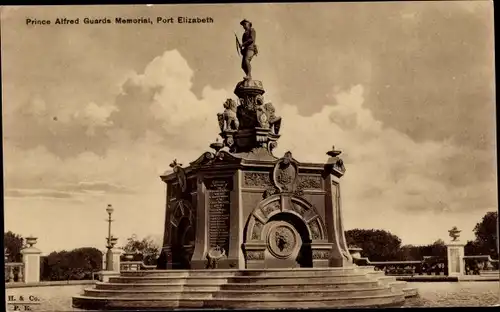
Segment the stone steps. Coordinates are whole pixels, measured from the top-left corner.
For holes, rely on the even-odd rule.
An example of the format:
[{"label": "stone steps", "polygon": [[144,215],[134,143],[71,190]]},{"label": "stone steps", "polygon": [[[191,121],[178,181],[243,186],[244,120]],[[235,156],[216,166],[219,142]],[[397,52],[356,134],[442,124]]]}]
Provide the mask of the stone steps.
[{"label": "stone steps", "polygon": [[188,277],[206,277],[213,278],[218,277],[223,278],[237,276],[248,276],[279,277],[279,278],[288,276],[293,277],[327,276],[336,276],[363,272],[354,267],[350,267],[346,268],[306,268],[282,269],[256,269],[234,270],[154,270],[132,271],[124,271],[119,274],[123,277],[160,277],[164,276],[181,278]]},{"label": "stone steps", "polygon": [[279,283],[279,281],[272,283],[230,283],[226,284],[214,283],[187,284],[183,283],[172,283],[168,284],[156,283],[138,283],[134,284],[126,283],[96,283],[96,289],[107,290],[124,290],[128,289],[141,290],[167,289],[171,291],[187,290],[200,291],[216,291],[222,289],[222,290],[245,289],[251,290],[258,289],[265,289],[269,290],[280,289],[288,289],[293,290],[297,289],[304,290],[311,290],[320,291],[324,289],[336,289],[340,288],[351,289],[380,286],[380,282],[373,280],[366,280],[362,281],[355,281],[319,282],[285,283]]},{"label": "stone steps", "polygon": [[206,309],[211,308],[234,309],[251,309],[274,308],[316,308],[367,307],[380,307],[401,306],[404,299],[403,294],[391,294],[356,297],[351,296],[339,297],[304,298],[300,297],[283,299],[284,298],[256,299],[220,299],[222,298],[201,300],[189,299],[176,299],[150,298],[146,299],[142,298],[89,297],[90,296],[77,296],[73,297],[73,306],[77,308],[82,308],[94,310],[126,309],[141,310],[147,310],[171,308],[191,308]]},{"label": "stone steps", "polygon": [[500,271],[496,270],[491,270],[493,271],[480,271],[480,276],[489,277],[494,277],[499,278],[500,276]]},{"label": "stone steps", "polygon": [[252,270],[241,270],[145,271],[124,272],[118,277],[111,277],[109,282],[98,282],[93,289],[86,289],[82,295],[73,297],[73,306],[82,309],[150,309],[191,308],[205,309],[210,308],[243,309],[256,308],[320,308],[394,306],[401,306],[408,290],[404,283],[396,282],[394,277],[388,277],[367,268],[357,269],[352,267],[346,268]]},{"label": "stone steps", "polygon": [[330,282],[353,281],[364,281],[368,279],[365,274],[355,273],[349,274],[330,276],[321,276],[315,275],[306,277],[306,276],[240,276],[218,276],[214,277],[206,276],[199,276],[195,277],[191,276],[186,277],[166,276],[149,276],[145,277],[137,276],[129,276],[111,277],[109,280],[110,283],[129,283],[133,284],[146,283],[155,283],[170,284],[174,283],[197,284],[206,284],[245,283],[254,283],[259,284],[264,283],[268,284],[273,283],[279,283],[290,284],[306,282]]},{"label": "stone steps", "polygon": [[83,296],[96,297],[131,298],[136,298],[149,299],[153,298],[174,299],[194,299],[199,300],[215,298],[227,298],[242,299],[246,298],[253,299],[264,299],[281,298],[283,299],[300,297],[315,298],[343,296],[355,297],[360,296],[370,296],[387,294],[388,287],[380,286],[381,287],[350,289],[294,290],[260,290],[220,290],[216,292],[210,291],[188,290],[173,291],[161,289],[162,290],[112,290],[86,289]]}]

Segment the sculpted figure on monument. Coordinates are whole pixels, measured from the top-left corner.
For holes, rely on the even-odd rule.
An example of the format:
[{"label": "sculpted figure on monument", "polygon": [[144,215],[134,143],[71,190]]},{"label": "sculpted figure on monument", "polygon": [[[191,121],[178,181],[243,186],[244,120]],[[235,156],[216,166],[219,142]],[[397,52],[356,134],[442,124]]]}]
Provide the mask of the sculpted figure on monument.
[{"label": "sculpted figure on monument", "polygon": [[237,117],[236,110],[237,112],[237,106],[236,102],[232,99],[227,99],[223,106],[225,109],[224,113],[219,113],[218,115],[219,125],[221,129],[221,131],[226,131],[231,130],[235,131],[238,130],[239,126],[239,121]]},{"label": "sculpted figure on monument", "polygon": [[237,37],[236,37],[238,49],[241,54],[242,58],[242,68],[246,75],[244,78],[246,80],[252,80],[251,71],[251,62],[252,58],[258,54],[258,51],[256,43],[256,32],[254,28],[252,28],[252,23],[245,19],[240,22],[240,24],[244,29],[245,31],[242,37],[242,43],[240,43]]},{"label": "sculpted figure on monument", "polygon": [[173,171],[177,178],[179,185],[180,188],[182,192],[186,191],[187,186],[186,177],[184,170],[182,167],[182,164],[179,164],[175,158],[174,160],[170,165],[171,168],[173,168]]},{"label": "sculpted figure on monument", "polygon": [[237,108],[237,117],[239,121],[240,125],[240,129],[250,129],[255,127],[258,126],[257,115],[256,116],[255,105],[249,100],[245,101],[242,101],[240,105]]},{"label": "sculpted figure on monument", "polygon": [[270,126],[273,133],[274,134],[279,134],[279,132],[281,125],[281,117],[276,116],[275,113],[275,109],[271,102],[264,104],[264,108],[267,113],[268,121]]}]

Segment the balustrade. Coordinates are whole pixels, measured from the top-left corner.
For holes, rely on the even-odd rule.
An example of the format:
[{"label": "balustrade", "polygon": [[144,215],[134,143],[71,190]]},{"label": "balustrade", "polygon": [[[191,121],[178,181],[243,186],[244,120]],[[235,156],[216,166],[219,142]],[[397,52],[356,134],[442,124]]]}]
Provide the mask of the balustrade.
[{"label": "balustrade", "polygon": [[5,263],[5,283],[22,282],[24,282],[24,278],[23,274],[24,270],[24,264],[22,263]]},{"label": "balustrade", "polygon": [[141,261],[122,261],[120,264],[120,270],[123,271],[130,271],[149,270],[156,269],[156,265],[147,265],[145,264]]},{"label": "balustrade", "polygon": [[480,271],[492,271],[499,270],[499,260],[492,259],[490,255],[477,255],[475,256],[464,256],[465,270],[465,275],[480,275]]}]

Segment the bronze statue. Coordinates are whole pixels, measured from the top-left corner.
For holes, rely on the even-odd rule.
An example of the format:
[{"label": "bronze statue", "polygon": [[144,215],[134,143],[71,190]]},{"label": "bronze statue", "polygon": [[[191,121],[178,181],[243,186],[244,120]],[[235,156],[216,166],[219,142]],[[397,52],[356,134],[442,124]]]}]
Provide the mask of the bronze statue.
[{"label": "bronze statue", "polygon": [[258,54],[258,51],[256,43],[256,32],[254,28],[252,28],[252,23],[245,19],[240,22],[240,24],[244,29],[245,31],[242,37],[242,41],[241,45],[236,36],[238,48],[241,53],[242,59],[242,68],[246,75],[244,78],[246,80],[251,80],[251,62],[252,58]]}]

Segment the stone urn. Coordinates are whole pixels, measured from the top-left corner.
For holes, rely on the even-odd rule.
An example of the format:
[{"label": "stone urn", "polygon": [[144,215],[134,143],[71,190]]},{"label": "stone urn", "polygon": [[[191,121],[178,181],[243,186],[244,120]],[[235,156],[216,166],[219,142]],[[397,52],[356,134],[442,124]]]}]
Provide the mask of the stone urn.
[{"label": "stone urn", "polygon": [[130,252],[126,252],[124,255],[125,260],[130,261],[132,261],[134,257],[135,253]]},{"label": "stone urn", "polygon": [[361,254],[362,248],[361,248],[357,246],[349,246],[348,249],[350,254],[353,259],[353,260],[357,260],[361,258]]},{"label": "stone urn", "polygon": [[37,243],[37,237],[29,236],[31,237],[26,237],[26,243],[28,246],[30,248]]}]

